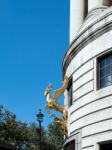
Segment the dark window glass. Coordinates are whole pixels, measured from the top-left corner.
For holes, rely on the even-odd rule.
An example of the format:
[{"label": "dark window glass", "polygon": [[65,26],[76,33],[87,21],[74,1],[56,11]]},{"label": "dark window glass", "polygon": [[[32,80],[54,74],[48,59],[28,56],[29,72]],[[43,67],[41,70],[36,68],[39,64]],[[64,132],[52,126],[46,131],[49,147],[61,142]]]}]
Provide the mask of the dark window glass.
[{"label": "dark window glass", "polygon": [[107,55],[106,56],[99,59],[99,88],[103,88],[108,86],[111,85],[112,85],[112,53],[111,53]]},{"label": "dark window glass", "polygon": [[104,144],[100,145],[100,150],[112,150],[112,143],[106,143],[108,144]]},{"label": "dark window glass", "polygon": [[72,79],[69,84],[68,91],[68,106],[71,106],[73,102],[72,89]]},{"label": "dark window glass", "polygon": [[75,150],[75,141],[73,141],[69,143],[65,146],[64,150]]}]

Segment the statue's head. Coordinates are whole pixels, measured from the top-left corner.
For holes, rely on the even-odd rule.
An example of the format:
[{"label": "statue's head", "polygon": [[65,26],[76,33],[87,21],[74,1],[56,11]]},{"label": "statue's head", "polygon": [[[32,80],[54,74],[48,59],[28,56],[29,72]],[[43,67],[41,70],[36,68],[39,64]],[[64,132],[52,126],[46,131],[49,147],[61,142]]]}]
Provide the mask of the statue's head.
[{"label": "statue's head", "polygon": [[52,86],[50,84],[46,89],[44,95],[45,96],[47,96],[50,92],[52,88]]}]

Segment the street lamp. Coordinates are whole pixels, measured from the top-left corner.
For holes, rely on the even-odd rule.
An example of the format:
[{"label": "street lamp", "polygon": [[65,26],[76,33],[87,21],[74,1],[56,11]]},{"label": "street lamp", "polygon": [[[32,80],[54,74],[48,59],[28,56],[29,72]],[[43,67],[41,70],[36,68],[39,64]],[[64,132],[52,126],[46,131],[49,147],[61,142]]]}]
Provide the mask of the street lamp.
[{"label": "street lamp", "polygon": [[43,117],[45,116],[41,113],[41,109],[39,109],[39,113],[35,116],[37,116],[37,119],[39,123],[39,128],[40,140],[40,150],[41,150],[41,122],[43,122]]}]

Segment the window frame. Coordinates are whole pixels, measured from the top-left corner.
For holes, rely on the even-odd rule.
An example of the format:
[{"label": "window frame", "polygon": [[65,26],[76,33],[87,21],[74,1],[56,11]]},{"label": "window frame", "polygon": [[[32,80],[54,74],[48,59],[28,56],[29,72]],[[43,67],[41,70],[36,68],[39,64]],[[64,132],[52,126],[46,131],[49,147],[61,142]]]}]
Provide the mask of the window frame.
[{"label": "window frame", "polygon": [[110,141],[106,141],[99,143],[99,150],[102,150],[102,146],[105,146],[111,144],[112,147],[112,140],[108,140]]},{"label": "window frame", "polygon": [[70,148],[71,144],[74,148],[74,150],[75,150],[75,143],[76,145],[75,140],[73,140],[69,142],[64,146],[64,150],[68,150],[66,149]]},{"label": "window frame", "polygon": [[[68,107],[71,107],[73,104],[73,83],[72,78],[71,78],[68,83],[67,91],[68,95],[67,93],[68,97]],[[70,96],[69,94],[70,91]]]},{"label": "window frame", "polygon": [[112,54],[112,51],[108,51],[110,52],[107,52],[99,56],[97,59],[96,71],[97,73],[96,74],[97,80],[96,78],[97,85],[96,83],[97,87],[97,91],[98,90],[111,86],[112,86],[112,84],[102,87],[100,85],[100,80],[101,82],[100,77],[100,60],[104,58],[110,54]]}]

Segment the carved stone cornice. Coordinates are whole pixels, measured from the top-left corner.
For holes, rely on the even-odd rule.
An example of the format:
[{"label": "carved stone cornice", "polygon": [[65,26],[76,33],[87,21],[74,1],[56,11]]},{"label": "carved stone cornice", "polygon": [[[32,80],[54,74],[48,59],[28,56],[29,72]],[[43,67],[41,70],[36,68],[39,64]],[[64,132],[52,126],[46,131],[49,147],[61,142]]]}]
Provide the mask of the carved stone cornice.
[{"label": "carved stone cornice", "polygon": [[79,52],[86,46],[91,42],[93,41],[105,33],[111,30],[112,30],[112,7],[109,8],[111,9],[107,9],[105,14],[104,12],[102,16],[101,14],[100,17],[95,18],[94,21],[90,21],[92,22],[88,24],[90,25],[86,25],[86,21],[84,24],[85,24],[85,27],[82,27],[81,31],[74,40],[71,44],[69,48],[65,54],[63,61],[63,77],[65,74],[66,70],[69,65],[71,61],[75,56],[78,52]]}]

